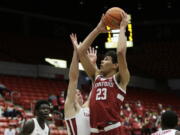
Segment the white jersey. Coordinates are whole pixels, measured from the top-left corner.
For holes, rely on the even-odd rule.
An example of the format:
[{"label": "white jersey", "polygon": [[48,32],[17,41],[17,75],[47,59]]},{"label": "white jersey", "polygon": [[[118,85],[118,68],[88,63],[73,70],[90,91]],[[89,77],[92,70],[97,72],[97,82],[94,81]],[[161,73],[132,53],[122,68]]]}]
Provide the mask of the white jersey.
[{"label": "white jersey", "polygon": [[175,135],[175,134],[177,130],[173,129],[169,129],[165,130],[161,130],[151,134],[152,135]]},{"label": "white jersey", "polygon": [[30,134],[33,135],[48,135],[49,133],[49,128],[45,122],[45,128],[43,129],[41,128],[36,118],[33,118],[34,124],[34,129],[32,133]]},{"label": "white jersey", "polygon": [[74,117],[70,118],[65,118],[65,120],[68,132],[68,135],[90,135],[90,122],[89,117],[90,113],[89,112],[89,108],[81,108],[79,112],[80,113],[77,113]]},{"label": "white jersey", "polygon": [[4,135],[16,135],[16,130],[14,129],[5,129],[4,131]]}]

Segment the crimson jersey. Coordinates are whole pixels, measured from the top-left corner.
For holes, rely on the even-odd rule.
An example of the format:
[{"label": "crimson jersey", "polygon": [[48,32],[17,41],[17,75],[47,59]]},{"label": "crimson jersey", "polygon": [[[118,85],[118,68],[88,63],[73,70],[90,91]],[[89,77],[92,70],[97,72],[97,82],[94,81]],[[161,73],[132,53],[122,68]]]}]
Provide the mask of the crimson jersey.
[{"label": "crimson jersey", "polygon": [[107,78],[103,78],[103,76],[99,75],[98,75],[95,80],[93,86],[91,95],[90,100],[90,120],[91,128],[102,128],[106,126],[107,126],[113,122],[118,122],[120,119],[120,107],[124,99],[126,92],[126,91],[121,88],[118,84],[115,78],[115,74],[113,77]]}]

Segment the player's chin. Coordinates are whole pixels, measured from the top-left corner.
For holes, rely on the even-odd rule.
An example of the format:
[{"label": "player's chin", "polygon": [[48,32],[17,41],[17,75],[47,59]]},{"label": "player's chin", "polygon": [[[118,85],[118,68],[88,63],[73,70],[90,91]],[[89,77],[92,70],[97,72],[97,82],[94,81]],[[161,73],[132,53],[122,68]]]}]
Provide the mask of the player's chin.
[{"label": "player's chin", "polygon": [[104,69],[102,68],[100,68],[100,73],[103,74],[104,73]]},{"label": "player's chin", "polygon": [[99,71],[102,72],[103,71],[103,67],[101,65]]},{"label": "player's chin", "polygon": [[43,119],[48,119],[49,118],[49,114],[43,114],[41,117],[45,118]]}]

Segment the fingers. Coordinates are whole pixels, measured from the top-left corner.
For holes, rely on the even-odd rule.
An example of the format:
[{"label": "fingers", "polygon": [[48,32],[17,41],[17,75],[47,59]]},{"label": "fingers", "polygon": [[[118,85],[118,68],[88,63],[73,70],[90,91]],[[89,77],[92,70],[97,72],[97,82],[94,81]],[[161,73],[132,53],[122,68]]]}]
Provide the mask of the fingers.
[{"label": "fingers", "polygon": [[95,54],[96,55],[97,54],[97,50],[93,47],[89,47],[89,49],[87,51],[88,54]]},{"label": "fingers", "polygon": [[95,49],[95,53],[97,56],[97,49]]},{"label": "fingers", "polygon": [[72,33],[71,32],[70,37],[74,50],[77,51],[78,41],[77,43],[77,38],[76,34]]},{"label": "fingers", "polygon": [[127,13],[126,12],[122,10],[121,14],[122,16],[122,18],[127,18]]},{"label": "fingers", "polygon": [[73,44],[77,44],[77,38],[76,34],[72,33],[70,35],[71,40]]},{"label": "fingers", "polygon": [[90,53],[90,46],[88,50],[87,51],[88,56]]},{"label": "fingers", "polygon": [[101,17],[101,20],[105,20],[104,19],[105,14],[103,13]]},{"label": "fingers", "polygon": [[89,50],[91,54],[93,53],[92,48],[91,46],[89,49]]}]

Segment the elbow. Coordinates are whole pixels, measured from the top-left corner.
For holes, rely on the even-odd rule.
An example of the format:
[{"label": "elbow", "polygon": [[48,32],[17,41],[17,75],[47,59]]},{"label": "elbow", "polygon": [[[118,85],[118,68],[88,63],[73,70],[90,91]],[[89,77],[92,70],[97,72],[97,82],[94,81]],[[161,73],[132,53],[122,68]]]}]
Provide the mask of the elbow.
[{"label": "elbow", "polygon": [[82,48],[78,48],[78,56],[80,57],[84,57],[82,56],[86,55],[86,50]]},{"label": "elbow", "polygon": [[81,52],[79,52],[78,55],[80,59],[83,57],[84,57],[85,53]]},{"label": "elbow", "polygon": [[124,55],[124,54],[122,50],[118,50],[117,53],[118,58],[119,57]]},{"label": "elbow", "polygon": [[126,51],[126,47],[122,48],[117,49],[117,56],[120,56],[125,55]]}]

